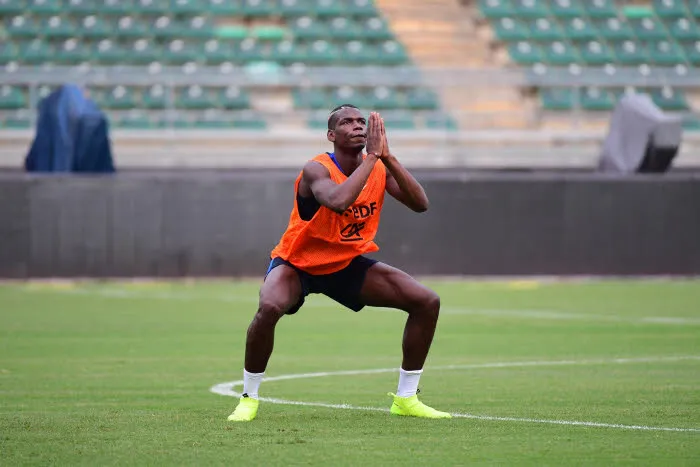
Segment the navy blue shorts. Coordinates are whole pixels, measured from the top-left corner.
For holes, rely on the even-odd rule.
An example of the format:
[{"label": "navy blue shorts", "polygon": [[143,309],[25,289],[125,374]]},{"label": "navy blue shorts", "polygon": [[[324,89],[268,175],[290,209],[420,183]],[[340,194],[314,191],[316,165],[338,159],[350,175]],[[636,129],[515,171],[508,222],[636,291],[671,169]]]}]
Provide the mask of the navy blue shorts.
[{"label": "navy blue shorts", "polygon": [[378,261],[358,255],[345,269],[330,274],[322,275],[312,275],[301,270],[282,258],[276,257],[271,260],[265,277],[276,267],[283,264],[292,267],[297,273],[301,283],[302,295],[298,303],[293,306],[286,314],[294,314],[301,308],[307,295],[321,293],[355,312],[360,311],[365,305],[360,302],[360,294],[367,270]]}]

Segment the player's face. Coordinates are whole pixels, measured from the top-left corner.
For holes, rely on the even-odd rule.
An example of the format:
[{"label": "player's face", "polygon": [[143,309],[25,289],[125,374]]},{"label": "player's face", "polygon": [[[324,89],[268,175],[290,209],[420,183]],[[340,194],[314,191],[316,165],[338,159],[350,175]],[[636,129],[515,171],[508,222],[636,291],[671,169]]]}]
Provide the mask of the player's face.
[{"label": "player's face", "polygon": [[361,149],[366,145],[367,131],[367,123],[363,115],[359,110],[351,108],[345,108],[336,113],[337,118],[335,128],[328,131],[328,137],[329,141],[334,142],[338,147],[350,149]]}]

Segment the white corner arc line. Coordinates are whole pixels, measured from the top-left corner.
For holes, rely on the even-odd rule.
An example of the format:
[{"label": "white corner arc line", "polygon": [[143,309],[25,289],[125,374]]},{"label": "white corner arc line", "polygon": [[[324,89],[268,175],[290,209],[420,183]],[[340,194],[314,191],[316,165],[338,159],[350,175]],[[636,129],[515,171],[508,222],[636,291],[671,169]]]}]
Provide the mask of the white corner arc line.
[{"label": "white corner arc line", "polygon": [[[700,356],[668,356],[662,357],[628,358],[585,360],[533,361],[509,362],[498,362],[478,364],[435,366],[433,370],[485,369],[492,368],[514,368],[521,367],[583,365],[616,364],[666,362],[687,360],[700,361]],[[465,413],[452,413],[453,417],[489,421],[493,421],[546,424],[646,431],[689,432],[700,433],[700,428],[658,427],[660,426],[636,425],[570,420],[558,420],[480,415]],[[382,368],[378,369],[355,370],[291,374],[265,378],[266,382],[334,376],[346,376],[398,372],[398,368]],[[260,398],[261,401],[276,404],[351,410],[390,412],[386,408],[317,402],[297,401],[274,398]],[[243,385],[243,380],[228,382],[216,384],[210,388],[211,392],[223,396],[240,397],[241,393],[235,391],[234,389]]]}]

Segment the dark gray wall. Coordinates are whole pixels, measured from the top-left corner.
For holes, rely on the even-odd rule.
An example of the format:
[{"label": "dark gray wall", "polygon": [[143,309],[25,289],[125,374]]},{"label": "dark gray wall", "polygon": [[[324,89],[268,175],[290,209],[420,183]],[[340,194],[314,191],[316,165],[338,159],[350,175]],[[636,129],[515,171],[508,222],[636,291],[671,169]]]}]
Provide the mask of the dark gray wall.
[{"label": "dark gray wall", "polygon": [[[373,256],[417,274],[700,274],[700,176],[688,174],[618,178],[586,174],[548,175],[418,173],[431,199],[431,208],[426,214],[414,214],[391,200],[387,201],[378,239],[381,251]],[[248,171],[239,173],[219,173],[121,174],[111,177],[32,176],[21,174],[0,174],[0,277],[55,277],[263,275],[270,252],[285,227],[292,204],[294,171]]]}]

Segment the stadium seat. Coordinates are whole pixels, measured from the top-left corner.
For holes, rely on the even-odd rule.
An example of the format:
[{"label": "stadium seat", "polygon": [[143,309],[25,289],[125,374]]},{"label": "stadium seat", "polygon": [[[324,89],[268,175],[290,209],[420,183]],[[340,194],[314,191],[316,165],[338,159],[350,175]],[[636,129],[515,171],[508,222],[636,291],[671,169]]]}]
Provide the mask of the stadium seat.
[{"label": "stadium seat", "polygon": [[233,127],[238,129],[253,130],[265,130],[267,127],[267,123],[261,116],[256,113],[252,111],[246,111],[237,114],[233,120]]},{"label": "stadium seat", "polygon": [[437,110],[439,107],[439,102],[435,92],[424,88],[412,88],[407,91],[406,99],[408,108],[414,110]]},{"label": "stadium seat", "polygon": [[382,43],[376,50],[376,58],[381,65],[401,65],[408,62],[408,56],[403,46],[398,42],[393,40],[389,40]]},{"label": "stadium seat", "polygon": [[203,16],[193,16],[186,21],[183,25],[184,27],[181,32],[181,37],[187,37],[205,39],[212,37],[214,28],[210,19]]},{"label": "stadium seat", "polygon": [[677,40],[682,41],[689,41],[700,40],[700,28],[694,19],[690,18],[679,18],[674,20],[668,25],[671,36]]},{"label": "stadium seat", "polygon": [[18,14],[24,12],[26,8],[26,3],[22,0],[0,0],[0,15],[4,16],[7,15],[13,15]]},{"label": "stadium seat", "polygon": [[383,115],[385,126],[388,130],[411,130],[415,129],[416,125],[414,118],[412,113],[403,111],[404,112],[392,112],[384,114]]},{"label": "stadium seat", "polygon": [[163,15],[168,14],[170,9],[170,4],[168,0],[136,0],[132,11],[145,15],[157,15],[155,14]]},{"label": "stadium seat", "polygon": [[363,65],[375,62],[377,56],[376,49],[361,41],[350,41],[345,46],[342,52],[342,60],[346,63],[356,65]]},{"label": "stadium seat", "polygon": [[177,108],[192,109],[207,109],[215,106],[217,99],[208,88],[204,88],[198,85],[192,85],[177,91],[175,104]]},{"label": "stadium seat", "polygon": [[324,39],[328,37],[330,33],[325,23],[308,16],[304,16],[296,19],[292,24],[292,33],[296,39],[305,39],[309,40],[316,39]]},{"label": "stadium seat", "polygon": [[629,20],[631,26],[638,39],[643,40],[655,40],[666,39],[668,36],[662,22],[656,18],[650,17],[644,17],[646,18],[633,19],[635,18]]},{"label": "stadium seat", "polygon": [[697,0],[693,0],[689,2],[689,8],[693,17],[697,19],[700,18],[700,2]]},{"label": "stadium seat", "polygon": [[109,65],[125,62],[127,58],[127,52],[121,45],[109,39],[105,39],[93,44],[92,49],[91,56],[93,60],[99,63]]},{"label": "stadium seat", "polygon": [[547,63],[555,65],[566,65],[578,62],[579,60],[575,50],[570,44],[562,41],[557,41],[547,45],[544,50],[545,58]]},{"label": "stadium seat", "polygon": [[75,38],[71,38],[64,41],[58,48],[56,52],[55,59],[57,62],[65,64],[72,64],[84,62],[90,59],[90,50],[86,45]]},{"label": "stadium seat", "polygon": [[540,94],[542,101],[543,108],[546,110],[572,110],[575,106],[575,93],[572,89],[566,88],[544,88],[540,90]]},{"label": "stadium seat", "polygon": [[204,10],[209,14],[215,16],[234,16],[240,14],[242,9],[239,0],[208,0],[204,6]]},{"label": "stadium seat", "polygon": [[161,16],[153,20],[149,28],[155,37],[164,39],[171,38],[178,38],[182,36],[185,26],[178,21],[168,16]]},{"label": "stadium seat", "polygon": [[[288,34],[288,30],[285,28],[273,25],[267,25],[263,26],[257,26],[252,28],[250,36],[255,39],[263,41],[280,41],[285,39]],[[191,21],[191,28],[196,29],[193,23],[196,18]],[[210,26],[205,26],[204,31],[210,30]]]},{"label": "stadium seat", "polygon": [[235,51],[234,43],[226,40],[211,39],[199,45],[201,48],[199,54],[203,62],[210,64],[218,64],[234,59]]},{"label": "stadium seat", "polygon": [[196,15],[200,14],[205,11],[207,6],[205,0],[170,0],[170,11],[172,14],[191,15]]},{"label": "stadium seat", "polygon": [[400,108],[402,105],[398,94],[394,89],[384,86],[379,86],[371,91],[368,96],[370,107],[377,110],[383,110]]},{"label": "stadium seat", "polygon": [[595,111],[608,111],[613,109],[615,101],[614,97],[608,90],[595,87],[587,87],[582,90],[581,97],[581,107],[586,110]]},{"label": "stadium seat", "polygon": [[648,50],[645,45],[632,41],[625,41],[615,45],[615,54],[619,63],[625,65],[635,65],[649,62]]},{"label": "stadium seat", "polygon": [[548,16],[549,11],[544,0],[512,0],[514,10],[517,17],[524,18],[539,18]]},{"label": "stadium seat", "polygon": [[478,6],[480,11],[484,17],[492,19],[507,17],[512,17],[515,13],[511,0],[478,0]]},{"label": "stadium seat", "polygon": [[235,86],[229,86],[218,91],[217,96],[217,105],[225,109],[245,109],[250,107],[250,99],[249,95],[246,91]]},{"label": "stadium seat", "polygon": [[655,104],[665,110],[688,110],[689,107],[684,94],[680,90],[669,87],[665,87],[660,89],[655,89],[650,92],[651,97]]},{"label": "stadium seat", "polygon": [[83,37],[92,38],[105,38],[110,36],[112,31],[112,25],[100,17],[92,15],[83,18],[80,24],[79,32]]},{"label": "stadium seat", "polygon": [[617,9],[613,0],[583,0],[584,5],[587,15],[592,18],[604,19],[605,18],[613,18],[617,16]]},{"label": "stadium seat", "polygon": [[377,15],[377,11],[372,1],[370,0],[347,0],[345,6],[345,10],[346,14],[351,16],[358,17],[372,17]]},{"label": "stadium seat", "polygon": [[27,102],[23,90],[19,87],[7,85],[2,85],[0,88],[0,109],[17,109],[27,107]]},{"label": "stadium seat", "polygon": [[544,55],[541,48],[535,43],[528,41],[521,41],[509,44],[508,48],[509,54],[516,63],[525,65],[539,63],[544,61]]},{"label": "stadium seat", "polygon": [[615,41],[632,40],[635,36],[631,26],[626,22],[621,21],[617,18],[608,18],[597,23],[597,28],[600,35],[603,39],[610,41]]},{"label": "stadium seat", "polygon": [[107,109],[130,109],[137,106],[137,101],[134,89],[120,85],[119,85],[114,87],[103,90],[98,93],[96,93],[98,104]]},{"label": "stadium seat", "polygon": [[146,112],[136,109],[132,110],[119,116],[114,122],[117,127],[127,129],[147,129],[154,128],[155,126],[154,122]]},{"label": "stadium seat", "polygon": [[543,41],[558,40],[564,38],[564,33],[554,20],[551,20],[547,18],[538,18],[530,23],[531,39],[537,41]]},{"label": "stadium seat", "polygon": [[214,32],[214,36],[223,39],[239,40],[240,41],[247,39],[249,36],[249,30],[246,26],[240,25],[227,25],[225,26],[221,26],[216,28]]},{"label": "stadium seat", "polygon": [[26,129],[31,127],[31,116],[30,112],[26,109],[22,109],[11,113],[5,116],[3,124],[4,127],[10,129]]},{"label": "stadium seat", "polygon": [[42,22],[42,34],[47,37],[52,38],[63,38],[72,37],[75,33],[76,26],[69,20],[67,20],[59,16],[46,17]]},{"label": "stadium seat", "polygon": [[649,56],[652,62],[653,63],[659,65],[674,65],[686,62],[681,48],[677,43],[664,40],[660,41],[652,42],[646,45],[649,52]]},{"label": "stadium seat", "polygon": [[164,109],[168,101],[168,95],[167,97],[165,86],[158,84],[144,90],[142,94],[142,99],[144,107],[148,109]]},{"label": "stadium seat", "polygon": [[242,7],[241,11],[243,15],[251,17],[265,17],[271,15],[275,10],[275,3],[271,0],[242,0]]},{"label": "stadium seat", "polygon": [[55,15],[61,12],[62,5],[60,0],[28,0],[27,5],[27,10],[35,15]]},{"label": "stadium seat", "polygon": [[276,44],[271,52],[271,59],[284,65],[304,62],[307,58],[307,48],[290,40],[285,40]]},{"label": "stadium seat", "polygon": [[443,130],[454,131],[458,129],[458,126],[455,120],[448,115],[440,112],[436,112],[428,115],[425,119],[425,125],[427,129],[436,130]]},{"label": "stadium seat", "polygon": [[119,38],[140,38],[149,34],[149,29],[143,21],[138,20],[131,16],[122,16],[117,22],[115,33]]},{"label": "stadium seat", "polygon": [[97,13],[105,15],[116,16],[120,16],[130,14],[134,9],[134,0],[96,0],[96,10],[92,13]]},{"label": "stadium seat", "polygon": [[360,24],[360,32],[363,37],[368,40],[388,40],[393,39],[393,35],[386,21],[378,17],[370,17],[363,20]]},{"label": "stadium seat", "polygon": [[280,0],[279,4],[278,9],[281,15],[285,17],[293,17],[307,15],[312,9],[311,0]]},{"label": "stadium seat", "polygon": [[293,89],[292,94],[295,108],[306,109],[327,109],[329,106],[329,97],[324,89],[311,87],[307,89]]},{"label": "stadium seat", "polygon": [[15,43],[9,41],[5,41],[0,44],[0,65],[4,65],[8,63],[16,60],[20,58],[21,56],[19,52],[19,49]]},{"label": "stadium seat", "polygon": [[525,40],[530,38],[530,34],[528,26],[523,22],[512,17],[502,17],[492,25],[498,38],[504,41],[518,41]]},{"label": "stadium seat", "polygon": [[200,57],[197,48],[193,43],[185,41],[181,39],[174,39],[167,44],[162,54],[162,58],[166,63],[173,64],[181,64],[196,60]]},{"label": "stadium seat", "polygon": [[363,35],[363,29],[355,21],[342,17],[338,17],[331,20],[328,27],[329,36],[336,40],[350,40],[361,39]]},{"label": "stadium seat", "polygon": [[666,18],[676,18],[685,17],[688,13],[685,7],[683,0],[653,0],[653,7],[655,12],[659,17]]},{"label": "stadium seat", "polygon": [[552,0],[550,3],[550,9],[553,15],[558,18],[572,18],[583,17],[585,14],[585,10],[579,0]]},{"label": "stadium seat", "polygon": [[5,29],[10,36],[15,37],[26,37],[33,38],[38,36],[41,28],[33,18],[23,15],[16,15],[18,16],[8,17],[3,19]]},{"label": "stadium seat", "polygon": [[324,40],[317,40],[310,45],[306,51],[306,60],[311,64],[330,64],[336,62],[339,58],[341,51],[336,45]]},{"label": "stadium seat", "polygon": [[695,66],[700,66],[700,41],[694,41],[696,42],[684,44],[683,47],[685,55],[690,63]]},{"label": "stadium seat", "polygon": [[20,54],[23,62],[30,64],[38,64],[52,61],[55,57],[55,48],[53,45],[39,39],[35,39],[31,41],[20,43],[19,50],[20,48]]},{"label": "stadium seat", "polygon": [[343,6],[342,2],[339,0],[312,0],[312,7],[315,14],[320,17],[330,17],[343,16],[345,12]]},{"label": "stadium seat", "polygon": [[97,13],[99,9],[99,5],[96,5],[93,0],[65,0],[63,8],[63,13],[73,16],[78,16],[91,15]]},{"label": "stadium seat", "polygon": [[598,34],[595,28],[591,22],[585,19],[579,18],[574,18],[566,21],[565,30],[566,36],[571,40],[581,41],[592,40],[598,37]]},{"label": "stadium seat", "polygon": [[362,109],[368,109],[370,106],[370,102],[364,94],[356,89],[348,86],[342,86],[331,91],[330,100],[328,107],[331,108],[344,104],[352,104]]},{"label": "stadium seat", "polygon": [[137,39],[129,46],[128,53],[129,61],[138,64],[146,64],[156,60],[161,56],[161,51],[152,42],[147,39]]},{"label": "stadium seat", "polygon": [[590,65],[602,65],[614,62],[615,58],[611,50],[603,43],[594,39],[593,41],[589,41],[581,45],[579,49],[579,53],[584,63]]}]

